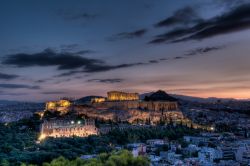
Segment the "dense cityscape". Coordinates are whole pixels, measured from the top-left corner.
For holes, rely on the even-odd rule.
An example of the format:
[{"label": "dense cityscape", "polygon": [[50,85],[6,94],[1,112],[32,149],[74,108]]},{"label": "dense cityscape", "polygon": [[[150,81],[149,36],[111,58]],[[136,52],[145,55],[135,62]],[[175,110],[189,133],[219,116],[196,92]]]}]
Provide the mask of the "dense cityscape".
[{"label": "dense cityscape", "polygon": [[[249,102],[236,100],[228,101],[204,101],[184,100],[183,96],[178,98],[176,95],[170,95],[161,90],[145,94],[131,93],[112,91],[107,93],[107,97],[99,96],[86,96],[78,99],[62,98],[56,101],[49,101],[43,104],[37,103],[24,103],[20,102],[16,103],[2,101],[1,120],[1,132],[6,134],[1,136],[1,140],[9,139],[8,143],[1,144],[1,162],[6,165],[27,164],[39,164],[52,161],[51,165],[55,162],[81,162],[86,165],[90,164],[97,165],[98,161],[102,155],[110,155],[127,154],[136,160],[140,160],[137,165],[150,165],[154,166],[163,165],[247,165],[250,161],[250,121],[249,114],[243,113],[239,110],[228,109],[242,102],[247,106],[241,110],[247,110]],[[28,136],[27,140],[23,140],[21,144],[17,142],[11,142],[20,134]],[[16,108],[23,109],[18,114]],[[121,161],[117,161],[113,161],[117,166]],[[73,161],[78,157],[81,161]],[[90,142],[87,145],[83,142]],[[10,130],[14,128],[15,132]]]},{"label": "dense cityscape", "polygon": [[250,46],[250,0],[104,0],[0,0],[0,7],[0,159],[0,166],[250,166]]}]

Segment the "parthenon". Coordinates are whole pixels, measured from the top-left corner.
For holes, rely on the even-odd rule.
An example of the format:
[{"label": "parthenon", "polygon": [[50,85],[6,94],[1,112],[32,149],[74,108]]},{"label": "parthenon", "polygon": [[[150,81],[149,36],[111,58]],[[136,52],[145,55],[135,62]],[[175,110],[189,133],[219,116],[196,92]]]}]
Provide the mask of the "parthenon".
[{"label": "parthenon", "polygon": [[111,92],[107,92],[108,97],[108,101],[126,101],[135,100],[139,100],[139,94],[137,93],[130,93],[115,91],[109,91]]}]

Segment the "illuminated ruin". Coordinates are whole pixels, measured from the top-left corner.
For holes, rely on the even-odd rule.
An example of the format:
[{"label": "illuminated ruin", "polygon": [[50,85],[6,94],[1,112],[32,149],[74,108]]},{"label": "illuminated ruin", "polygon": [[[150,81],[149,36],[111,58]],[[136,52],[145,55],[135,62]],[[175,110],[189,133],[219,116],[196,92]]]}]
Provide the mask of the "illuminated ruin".
[{"label": "illuminated ruin", "polygon": [[137,93],[129,93],[117,91],[111,91],[107,93],[108,97],[108,101],[126,101],[135,100],[139,100],[139,94]]},{"label": "illuminated ruin", "polygon": [[72,102],[70,100],[62,99],[58,101],[50,101],[46,103],[46,109],[44,110],[48,111],[52,111],[51,112],[57,111],[63,113],[65,113],[69,111],[72,105]]},{"label": "illuminated ruin", "polygon": [[42,140],[46,138],[47,137],[52,137],[56,138],[63,137],[71,137],[75,136],[82,137],[86,137],[90,135],[97,135],[98,133],[98,131],[93,120],[85,120],[85,122],[80,121],[68,120],[45,120],[42,125],[41,127],[41,131],[40,135],[39,140]]},{"label": "illuminated ruin", "polygon": [[110,102],[110,101],[98,103],[94,103],[91,105],[97,108],[104,108],[108,109],[109,108],[125,110],[132,109],[150,110],[153,111],[173,111],[178,110],[178,104],[177,102],[161,101],[142,101],[139,100],[135,101],[114,101]]},{"label": "illuminated ruin", "polygon": [[106,101],[106,98],[102,97],[96,97],[91,99],[91,103],[101,103]]}]

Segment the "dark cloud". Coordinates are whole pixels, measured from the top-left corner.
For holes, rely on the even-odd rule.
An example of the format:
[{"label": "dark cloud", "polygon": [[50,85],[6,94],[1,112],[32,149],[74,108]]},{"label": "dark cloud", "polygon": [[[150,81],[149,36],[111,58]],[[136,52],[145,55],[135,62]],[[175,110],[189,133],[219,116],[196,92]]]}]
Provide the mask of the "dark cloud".
[{"label": "dark cloud", "polygon": [[22,84],[0,84],[0,88],[9,89],[40,89],[40,86],[33,86]]},{"label": "dark cloud", "polygon": [[45,92],[40,93],[42,94],[50,95],[53,94],[65,94],[65,92],[57,91],[49,91]]},{"label": "dark cloud", "polygon": [[95,53],[95,51],[88,49],[84,50],[80,50],[80,45],[78,44],[70,44],[68,45],[61,45],[60,47],[60,51],[66,53],[64,52],[68,53],[80,55],[88,54],[93,53]]},{"label": "dark cloud", "polygon": [[185,7],[176,11],[175,11],[173,15],[155,24],[155,27],[161,27],[177,25],[182,24],[182,25],[184,24],[186,25],[192,23],[196,23],[200,21],[201,21],[201,19],[194,9],[191,7]]},{"label": "dark cloud", "polygon": [[71,44],[65,45],[66,44],[62,45],[61,44],[60,49],[65,52],[69,52],[74,50],[78,48],[79,46],[79,44]]},{"label": "dark cloud", "polygon": [[149,63],[160,63],[156,60],[149,60]]},{"label": "dark cloud", "polygon": [[0,91],[0,96],[19,96],[28,95],[28,93],[8,93]]},{"label": "dark cloud", "polygon": [[110,41],[114,41],[124,39],[129,39],[141,37],[148,31],[145,29],[141,29],[131,32],[125,32],[119,33],[109,38]]},{"label": "dark cloud", "polygon": [[35,83],[42,83],[46,82],[46,80],[36,80]]},{"label": "dark cloud", "polygon": [[14,79],[20,76],[12,74],[1,73],[0,71],[0,81],[1,79],[8,80]]},{"label": "dark cloud", "polygon": [[167,41],[169,42],[174,40],[182,36],[184,36],[190,33],[194,33],[195,31],[195,29],[186,28],[180,29],[182,28],[176,28],[178,29],[174,29],[170,31],[160,35],[157,35],[153,40],[148,43],[152,44],[163,43]]},{"label": "dark cloud", "polygon": [[84,78],[80,76],[77,76],[73,78],[78,79]]},{"label": "dark cloud", "polygon": [[243,30],[250,28],[250,4],[245,4],[243,5],[236,7],[238,8],[233,9],[229,12],[225,13],[220,16],[215,17],[207,20],[204,20],[201,22],[192,27],[187,27],[176,29],[173,30],[161,35],[156,36],[153,40],[148,43],[154,43],[154,44],[158,43],[171,42],[178,42],[190,40],[199,40],[219,35],[226,34]]},{"label": "dark cloud", "polygon": [[139,63],[141,62],[137,63],[124,64],[116,65],[95,65],[89,66],[83,70],[75,70],[67,72],[65,72],[55,76],[56,77],[61,77],[70,76],[80,73],[88,73],[103,72],[117,69],[124,68],[132,67],[134,66],[145,65],[148,63]]},{"label": "dark cloud", "polygon": [[213,51],[214,51],[224,48],[221,46],[215,46],[211,47],[197,48],[189,51],[184,55],[191,56],[207,53]]},{"label": "dark cloud", "polygon": [[131,67],[141,65],[147,64],[145,63],[137,62],[139,63],[135,63],[125,64],[116,65],[110,66],[112,65],[93,65],[88,68],[83,71],[85,72],[100,72],[112,70],[117,69]]},{"label": "dark cloud", "polygon": [[75,52],[75,54],[82,55],[93,53],[95,53],[95,51],[91,50],[82,50]]},{"label": "dark cloud", "polygon": [[163,61],[169,60],[166,58],[161,58],[158,60]]},{"label": "dark cloud", "polygon": [[219,6],[223,6],[227,8],[234,8],[245,3],[247,3],[250,1],[246,0],[215,0],[211,2],[214,3],[218,5]]},{"label": "dark cloud", "polygon": [[83,13],[75,15],[70,15],[66,16],[67,19],[74,20],[89,19],[93,19],[97,17],[97,15],[95,14],[86,13]]},{"label": "dark cloud", "polygon": [[107,83],[112,83],[110,84],[115,83],[119,83],[125,80],[118,78],[113,78],[111,79],[91,79],[87,81],[90,82],[94,82]]},{"label": "dark cloud", "polygon": [[[83,55],[87,54],[96,53],[96,51],[89,49],[82,49],[80,45],[78,44],[64,44],[57,47],[50,47],[44,50],[45,51],[58,53],[65,54],[79,55]],[[23,51],[19,51],[20,52],[25,52]],[[18,51],[15,52],[16,54]]]},{"label": "dark cloud", "polygon": [[[44,66],[42,67],[51,66],[58,66],[58,70],[72,70],[70,71],[57,76],[66,76],[79,73],[85,72],[89,73],[96,72],[102,72],[121,68],[125,68],[144,64],[146,63],[132,63],[128,64],[110,65],[107,64],[102,60],[87,58],[77,55],[73,53],[58,53],[50,49],[47,49],[39,53],[32,54],[28,54],[22,53],[5,56],[5,58],[2,62],[3,65],[11,65],[19,67]],[[75,69],[81,69],[79,70],[73,70]]]},{"label": "dark cloud", "polygon": [[75,69],[80,67],[84,67],[88,70],[89,67],[96,66],[103,64],[104,62],[101,60],[94,59],[82,57],[81,56],[70,53],[57,53],[51,49],[47,49],[39,53],[30,54],[22,53],[5,56],[5,58],[2,62],[2,64],[7,65],[13,65],[19,67],[41,66],[58,66],[58,69],[62,70],[69,69]]},{"label": "dark cloud", "polygon": [[178,56],[176,57],[173,58],[175,59],[183,59],[185,57]]},{"label": "dark cloud", "polygon": [[33,81],[35,82],[33,83],[39,83],[37,84],[49,82],[54,80],[53,76],[52,78],[45,78]]},{"label": "dark cloud", "polygon": [[82,71],[68,71],[70,72],[65,72],[58,75],[55,75],[55,77],[65,77],[74,75],[80,73],[84,72]]},{"label": "dark cloud", "polygon": [[69,78],[67,79],[62,80],[62,82],[67,82],[72,80]]},{"label": "dark cloud", "polygon": [[66,20],[70,20],[74,21],[75,19],[75,21],[80,20],[80,21],[91,20],[95,19],[98,15],[97,14],[93,14],[88,12],[80,11],[75,11],[69,10],[71,11],[67,11],[63,10],[65,11],[59,11],[59,15],[60,15]]}]

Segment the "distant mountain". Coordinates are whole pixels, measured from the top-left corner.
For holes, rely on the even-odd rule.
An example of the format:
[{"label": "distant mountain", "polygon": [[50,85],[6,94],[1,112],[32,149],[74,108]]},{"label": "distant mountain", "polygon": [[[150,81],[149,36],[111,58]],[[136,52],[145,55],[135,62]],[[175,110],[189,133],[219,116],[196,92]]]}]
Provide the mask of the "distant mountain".
[{"label": "distant mountain", "polygon": [[177,99],[169,95],[164,91],[160,90],[159,90],[155,92],[149,95],[150,94],[146,95],[145,94],[144,100],[149,101],[177,101]]},{"label": "distant mountain", "polygon": [[[232,98],[220,98],[212,97],[206,98],[196,97],[183,95],[173,94],[167,94],[170,96],[178,100],[182,100],[194,102],[199,102],[204,103],[211,102],[215,102],[222,101],[220,102],[236,101],[250,101],[249,99],[243,100],[239,100]],[[155,92],[147,92],[149,93],[140,94],[140,99],[142,100],[147,96],[149,96],[153,94]]]},{"label": "distant mountain", "polygon": [[188,101],[197,102],[205,103],[210,102],[216,102],[220,101],[223,102],[234,101],[238,101],[237,99],[231,98],[218,98],[214,97],[204,98],[189,96],[174,94],[172,94],[170,95],[180,100],[184,100]]},{"label": "distant mountain", "polygon": [[139,95],[139,99],[141,100],[145,100],[143,99],[147,96],[149,96],[155,92],[147,92],[149,93],[144,93]]}]

